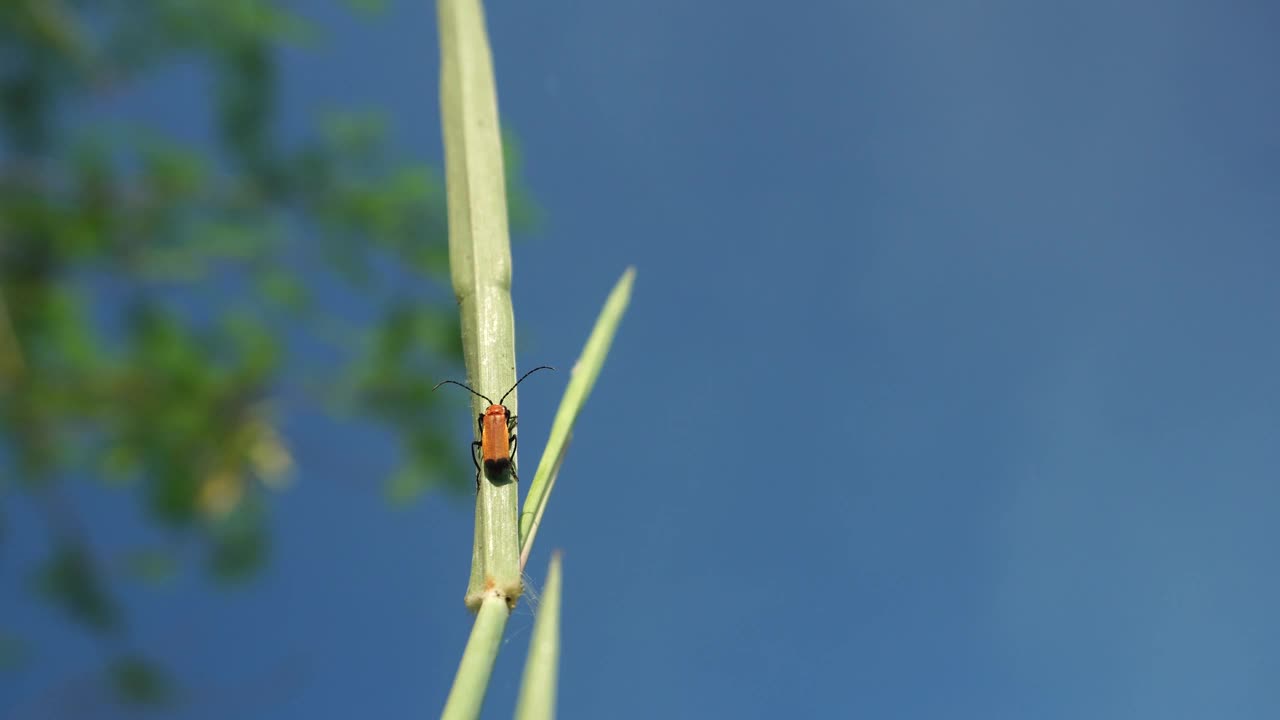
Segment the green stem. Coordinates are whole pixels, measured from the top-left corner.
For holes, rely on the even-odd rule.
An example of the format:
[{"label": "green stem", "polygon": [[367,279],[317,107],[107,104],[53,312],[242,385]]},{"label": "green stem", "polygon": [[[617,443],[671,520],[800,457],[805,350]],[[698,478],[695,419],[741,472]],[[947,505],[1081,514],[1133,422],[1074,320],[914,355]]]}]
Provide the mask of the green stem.
[{"label": "green stem", "polygon": [[[516,375],[513,308],[510,295],[511,269],[504,168],[492,63],[481,4],[476,0],[439,0],[438,13],[441,42],[441,99],[447,187],[451,276],[460,307],[463,348],[470,386],[495,399],[515,383]],[[482,477],[476,503],[476,520],[471,576],[464,602],[474,610],[491,594],[502,598],[512,609],[521,593],[517,516],[518,500],[517,483]],[[474,418],[484,410],[483,400],[473,397]],[[515,415],[518,401],[514,392],[505,403]]]},{"label": "green stem", "polygon": [[498,596],[490,596],[481,601],[470,638],[467,644],[453,685],[441,715],[442,720],[470,720],[479,716],[487,687],[509,613],[506,603]]}]

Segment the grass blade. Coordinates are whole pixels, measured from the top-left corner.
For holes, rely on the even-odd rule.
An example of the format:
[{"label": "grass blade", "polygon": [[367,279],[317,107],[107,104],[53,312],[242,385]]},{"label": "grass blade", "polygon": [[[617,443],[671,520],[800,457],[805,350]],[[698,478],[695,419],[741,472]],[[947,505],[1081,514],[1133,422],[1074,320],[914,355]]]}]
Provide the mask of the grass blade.
[{"label": "grass blade", "polygon": [[575,366],[553,422],[548,441],[529,489],[520,518],[519,532],[522,557],[527,558],[541,518],[548,500],[551,487],[557,474],[577,417],[594,385],[630,299],[635,273],[634,268],[628,268],[611,292]]},{"label": "grass blade", "polygon": [[527,536],[521,545],[520,566],[522,573],[527,564],[532,545],[541,524],[541,519],[547,505],[547,499],[554,488],[563,461],[567,454],[567,450],[572,439],[572,433],[561,447],[559,453],[555,458],[545,490],[542,494],[543,500],[534,510]]},{"label": "grass blade", "polygon": [[548,720],[554,718],[558,675],[560,620],[561,572],[561,555],[557,551],[552,556],[540,607],[534,627],[515,714],[516,720]]}]

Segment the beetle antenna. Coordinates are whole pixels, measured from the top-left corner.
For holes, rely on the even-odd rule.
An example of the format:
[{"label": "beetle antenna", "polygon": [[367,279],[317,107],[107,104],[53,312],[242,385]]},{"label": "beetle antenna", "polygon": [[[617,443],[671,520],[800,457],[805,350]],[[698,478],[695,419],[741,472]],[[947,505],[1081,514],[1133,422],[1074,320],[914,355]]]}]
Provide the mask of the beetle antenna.
[{"label": "beetle antenna", "polygon": [[487,401],[490,405],[494,404],[492,400],[474,390],[470,387],[460,382],[450,380],[446,380],[439,383],[431,389],[433,391],[445,384],[454,384],[467,390],[477,396]]},{"label": "beetle antenna", "polygon": [[546,369],[551,370],[555,370],[555,368],[550,366],[539,366],[525,373],[512,387],[506,394],[504,394],[498,404],[501,405],[504,403],[506,397],[511,394],[514,390],[523,380],[536,371]]}]

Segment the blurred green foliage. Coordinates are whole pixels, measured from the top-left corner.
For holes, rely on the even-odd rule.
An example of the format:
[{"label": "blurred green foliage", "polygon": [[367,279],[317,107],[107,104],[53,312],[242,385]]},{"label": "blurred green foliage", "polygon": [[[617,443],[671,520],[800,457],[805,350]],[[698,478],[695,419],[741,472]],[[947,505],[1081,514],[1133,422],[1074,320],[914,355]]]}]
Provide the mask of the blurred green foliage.
[{"label": "blurred green foliage", "polygon": [[162,705],[172,700],[175,692],[174,685],[157,666],[137,656],[126,656],[116,660],[109,669],[113,686],[121,699],[130,704],[151,706]]},{"label": "blurred green foliage", "polygon": [[[160,537],[200,548],[214,577],[234,579],[250,576],[269,554],[269,496],[297,471],[272,401],[305,396],[356,421],[380,423],[399,439],[404,462],[386,481],[392,499],[405,502],[436,486],[467,491],[471,474],[461,466],[429,387],[460,364],[457,313],[449,290],[443,186],[436,171],[403,163],[383,143],[384,123],[376,114],[337,114],[321,119],[308,137],[283,139],[277,124],[277,53],[285,45],[316,46],[321,32],[282,4],[265,0],[7,0],[0,3],[0,478],[0,508],[11,508],[17,495],[38,512],[48,535],[49,556],[31,574],[38,593],[86,628],[108,637],[124,632],[113,583],[164,580],[179,569],[170,546],[131,549],[121,563],[100,556],[76,505],[68,499],[69,484],[95,482],[135,496]],[[153,81],[156,72],[177,64],[196,69],[212,88],[207,109],[216,135],[206,143],[185,143],[140,118],[136,124],[96,122],[94,103]],[[126,657],[108,671],[122,698],[157,703],[172,696],[161,672],[142,660]],[[515,227],[535,222],[537,213],[522,193],[511,189]],[[15,664],[26,639],[7,635],[4,666]],[[355,12],[375,11],[383,2],[348,1]]]}]

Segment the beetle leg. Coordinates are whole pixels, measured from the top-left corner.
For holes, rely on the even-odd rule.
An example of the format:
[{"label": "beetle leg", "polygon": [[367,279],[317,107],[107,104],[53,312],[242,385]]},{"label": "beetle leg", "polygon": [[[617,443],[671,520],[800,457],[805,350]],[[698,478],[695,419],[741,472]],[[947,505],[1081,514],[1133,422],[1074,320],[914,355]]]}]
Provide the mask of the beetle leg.
[{"label": "beetle leg", "polygon": [[510,447],[509,454],[510,458],[509,463],[510,473],[513,480],[517,482],[519,481],[514,460],[517,443],[517,435],[513,434],[510,437]]},{"label": "beetle leg", "polygon": [[478,458],[479,456],[478,451],[480,451],[482,447],[482,443],[480,441],[476,441],[471,444],[473,462],[476,469],[476,482],[477,492],[479,491],[480,485],[481,470]]}]

